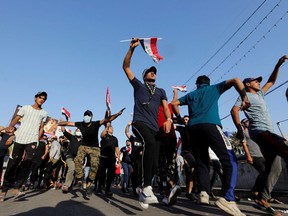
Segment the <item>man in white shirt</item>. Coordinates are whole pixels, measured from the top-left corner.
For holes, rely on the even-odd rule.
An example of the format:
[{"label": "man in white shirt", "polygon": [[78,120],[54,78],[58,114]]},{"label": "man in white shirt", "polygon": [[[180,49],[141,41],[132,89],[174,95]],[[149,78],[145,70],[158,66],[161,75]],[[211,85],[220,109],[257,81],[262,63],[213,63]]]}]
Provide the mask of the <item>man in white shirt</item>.
[{"label": "man in white shirt", "polygon": [[[44,124],[47,118],[47,112],[41,108],[47,99],[47,92],[38,92],[35,96],[35,103],[32,105],[26,105],[20,108],[15,118],[11,121],[10,125],[6,128],[6,132],[10,133],[14,131],[14,126],[21,120],[21,125],[15,133],[16,138],[14,144],[12,155],[12,158],[10,158],[7,166],[2,187],[2,192],[0,195],[0,202],[3,202],[10,186],[15,180],[14,188],[13,192],[15,200],[25,195],[25,193],[18,190],[23,184],[29,173],[32,162],[32,159],[35,154],[37,144],[44,131]],[[21,162],[21,166],[16,174],[14,174],[20,162]]]}]

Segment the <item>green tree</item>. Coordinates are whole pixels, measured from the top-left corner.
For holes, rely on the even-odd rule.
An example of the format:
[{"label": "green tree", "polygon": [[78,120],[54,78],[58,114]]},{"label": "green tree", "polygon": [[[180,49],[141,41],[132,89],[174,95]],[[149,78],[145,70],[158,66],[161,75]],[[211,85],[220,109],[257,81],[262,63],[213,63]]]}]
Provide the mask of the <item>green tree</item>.
[{"label": "green tree", "polygon": [[236,155],[236,156],[242,154],[243,150],[242,145],[239,139],[237,138],[236,137],[237,132],[232,132],[231,136],[229,138],[231,144],[234,151]]}]

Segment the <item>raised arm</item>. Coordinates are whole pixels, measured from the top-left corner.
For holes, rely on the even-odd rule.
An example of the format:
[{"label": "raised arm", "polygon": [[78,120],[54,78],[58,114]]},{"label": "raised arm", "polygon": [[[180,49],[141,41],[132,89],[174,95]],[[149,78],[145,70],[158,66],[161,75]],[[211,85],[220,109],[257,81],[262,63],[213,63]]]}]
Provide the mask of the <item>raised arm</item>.
[{"label": "raised arm", "polygon": [[175,114],[177,119],[177,123],[182,124],[182,119],[179,108],[180,102],[177,98],[176,100],[174,100],[171,102],[174,113]]},{"label": "raised arm", "polygon": [[178,99],[178,91],[179,90],[175,89],[173,91],[173,99],[171,103],[173,111],[176,116],[177,119],[177,123],[182,123],[182,119],[179,108],[180,102]]},{"label": "raised arm", "polygon": [[275,66],[275,67],[267,82],[262,88],[263,92],[266,93],[275,83],[278,76],[278,74],[280,70],[281,65],[288,59],[288,55],[285,55],[280,58]]},{"label": "raised arm", "polygon": [[75,122],[62,121],[58,123],[58,126],[71,126],[75,127]]},{"label": "raised arm", "polygon": [[122,67],[126,75],[129,80],[129,81],[133,80],[135,76],[134,75],[134,74],[130,68],[130,64],[133,53],[136,47],[139,45],[140,41],[138,38],[132,38],[132,40],[131,40],[129,49],[125,57],[123,62],[123,66]]},{"label": "raised arm", "polygon": [[108,131],[108,129],[111,124],[110,122],[107,122],[107,124],[103,131],[101,132],[100,137],[103,138],[104,138]]},{"label": "raised arm", "polygon": [[242,100],[241,109],[246,109],[250,107],[250,102],[246,94],[245,88],[243,83],[242,82],[239,78],[232,78],[234,79],[226,80],[225,86],[226,84],[226,88],[229,88],[233,86],[239,94]]},{"label": "raised arm", "polygon": [[113,115],[109,116],[104,119],[103,118],[100,122],[101,126],[103,124],[105,124],[114,120],[123,113],[124,109],[121,110],[117,113]]},{"label": "raised arm", "polygon": [[132,122],[130,122],[126,125],[125,130],[125,134],[128,139],[130,139],[131,135],[129,131],[130,125],[131,127]]}]

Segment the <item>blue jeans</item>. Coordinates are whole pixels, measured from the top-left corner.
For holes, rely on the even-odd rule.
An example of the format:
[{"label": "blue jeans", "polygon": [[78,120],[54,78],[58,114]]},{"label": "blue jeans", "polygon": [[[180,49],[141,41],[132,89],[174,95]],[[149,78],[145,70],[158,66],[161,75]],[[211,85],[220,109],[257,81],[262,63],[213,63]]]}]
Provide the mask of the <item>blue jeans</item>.
[{"label": "blue jeans", "polygon": [[132,171],[132,166],[130,164],[123,162],[122,163],[122,167],[124,175],[122,176],[124,176],[123,180],[123,184],[122,187],[127,188],[128,188],[129,184],[129,181],[130,175]]}]

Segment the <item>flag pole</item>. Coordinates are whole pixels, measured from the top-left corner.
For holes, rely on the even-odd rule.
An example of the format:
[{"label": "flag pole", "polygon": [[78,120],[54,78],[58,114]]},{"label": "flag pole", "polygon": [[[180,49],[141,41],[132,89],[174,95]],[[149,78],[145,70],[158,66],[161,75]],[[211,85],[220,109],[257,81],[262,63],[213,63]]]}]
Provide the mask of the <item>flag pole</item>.
[{"label": "flag pole", "polygon": [[[126,40],[122,40],[119,42],[129,42],[133,39],[127,39]],[[147,39],[146,40],[151,38],[139,38],[141,41],[141,39],[143,40]],[[162,40],[162,38],[157,38],[157,40]]]}]

